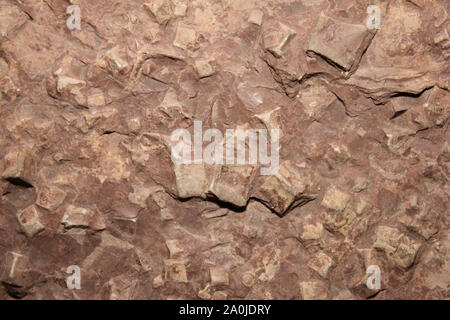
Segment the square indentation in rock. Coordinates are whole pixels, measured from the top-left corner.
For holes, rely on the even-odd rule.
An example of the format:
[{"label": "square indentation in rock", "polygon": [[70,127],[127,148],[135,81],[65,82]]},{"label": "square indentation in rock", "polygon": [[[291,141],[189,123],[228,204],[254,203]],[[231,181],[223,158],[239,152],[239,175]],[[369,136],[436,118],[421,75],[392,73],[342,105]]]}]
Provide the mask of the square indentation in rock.
[{"label": "square indentation in rock", "polygon": [[177,191],[180,198],[203,197],[207,189],[208,185],[208,180],[206,168],[203,164],[181,164],[179,165],[175,165],[175,171]]},{"label": "square indentation in rock", "polygon": [[175,38],[173,44],[175,44],[173,45],[182,49],[191,49],[195,45],[196,39],[196,31],[193,29],[189,27],[181,25],[178,25]]},{"label": "square indentation in rock", "polygon": [[351,198],[352,197],[348,194],[343,192],[335,188],[332,188],[327,190],[324,196],[321,204],[327,208],[337,211],[342,211],[345,209]]},{"label": "square indentation in rock", "polygon": [[256,170],[256,166],[244,165],[222,165],[217,171],[210,191],[218,198],[222,201],[227,202],[239,207],[243,207],[247,204],[248,198],[248,194],[251,183],[253,180]]},{"label": "square indentation in rock", "polygon": [[321,252],[320,252],[314,256],[308,263],[308,265],[311,269],[315,270],[318,274],[324,278],[327,278],[328,273],[330,269],[334,264],[332,258]]},{"label": "square indentation in rock", "polygon": [[212,267],[211,266],[210,271],[211,284],[214,286],[224,285],[228,285],[229,284],[229,280],[228,273],[224,268],[218,267]]},{"label": "square indentation in rock", "polygon": [[351,69],[354,64],[358,62],[365,48],[369,43],[365,41],[373,36],[364,25],[359,25],[346,23],[327,16],[322,12],[309,43],[308,47],[308,51],[312,51],[324,57],[347,71]]},{"label": "square indentation in rock", "polygon": [[26,286],[30,284],[31,278],[29,273],[30,269],[30,262],[28,257],[22,254],[10,251],[5,254],[3,260],[1,264],[2,270],[1,274],[0,279],[4,283],[19,287]]},{"label": "square indentation in rock", "polygon": [[0,33],[0,39],[5,38],[9,35],[14,31],[20,28],[23,24],[27,22],[28,18],[27,15],[16,6],[11,4],[6,1],[2,1],[0,4],[0,24],[2,27]]},{"label": "square indentation in rock", "polygon": [[323,300],[327,299],[327,287],[324,282],[318,281],[307,281],[299,283],[301,295],[303,299],[304,300]]},{"label": "square indentation in rock", "polygon": [[315,198],[305,189],[312,183],[307,175],[303,175],[296,169],[292,163],[288,162],[284,162],[280,166],[278,173],[267,178],[258,191],[257,197],[263,201],[269,208],[279,214],[284,214],[300,200],[302,199],[306,201]]},{"label": "square indentation in rock", "polygon": [[166,281],[181,282],[188,282],[186,269],[185,265],[185,261],[181,260],[168,259],[164,261],[165,267],[165,277]]},{"label": "square indentation in rock", "polygon": [[416,256],[421,244],[417,241],[400,232],[398,229],[385,226],[378,226],[376,233],[376,240],[373,246],[377,249],[381,250],[385,252],[389,261],[405,271],[413,264]]},{"label": "square indentation in rock", "polygon": [[69,205],[60,223],[63,224],[65,229],[78,228],[90,228],[94,230],[102,230],[106,228],[104,220],[102,215],[95,211],[88,208],[78,207],[72,206],[74,205]]},{"label": "square indentation in rock", "polygon": [[264,28],[263,35],[263,41],[264,49],[272,53],[275,57],[279,57],[283,56],[283,49],[288,42],[296,35],[296,31],[282,23],[277,21],[272,22],[267,24],[269,25]]},{"label": "square indentation in rock", "polygon": [[55,186],[44,186],[39,188],[36,204],[40,206],[51,211],[56,210],[63,202],[66,196],[66,192]]},{"label": "square indentation in rock", "polygon": [[21,226],[27,236],[27,237],[31,238],[41,231],[44,230],[44,227],[40,220],[38,213],[35,206],[33,205],[26,208],[18,213],[18,219]]},{"label": "square indentation in rock", "polygon": [[3,179],[10,180],[15,180],[19,179],[26,182],[26,173],[31,164],[31,150],[27,147],[24,148],[14,147],[6,153],[3,159],[3,165],[4,169],[1,176]]},{"label": "square indentation in rock", "polygon": [[144,3],[144,8],[148,10],[156,19],[159,24],[164,24],[168,21],[169,21],[173,14],[173,5],[171,1],[169,0],[154,0],[148,3]]}]

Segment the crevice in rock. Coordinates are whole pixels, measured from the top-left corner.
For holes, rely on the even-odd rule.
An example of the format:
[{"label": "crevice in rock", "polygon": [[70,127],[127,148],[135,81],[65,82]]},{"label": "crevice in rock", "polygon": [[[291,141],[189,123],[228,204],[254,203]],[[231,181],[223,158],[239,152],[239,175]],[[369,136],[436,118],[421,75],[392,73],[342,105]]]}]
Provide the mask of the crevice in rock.
[{"label": "crevice in rock", "polygon": [[366,300],[371,300],[375,298],[380,292],[385,291],[385,289],[381,289],[381,290],[375,292],[374,294],[367,297]]},{"label": "crevice in rock", "polygon": [[433,88],[434,86],[434,85],[425,88],[419,92],[416,93],[412,92],[398,92],[392,95],[391,98],[401,97],[405,97],[418,98],[425,92]]},{"label": "crevice in rock", "polygon": [[23,289],[25,288],[16,285],[4,282],[2,282],[6,292],[13,298],[17,299],[21,299],[26,296],[27,292],[28,291]]},{"label": "crevice in rock", "polygon": [[333,61],[327,57],[319,53],[309,50],[306,52],[310,55],[317,56],[321,58],[333,67],[334,67],[339,70],[343,72],[348,72],[345,68]]},{"label": "crevice in rock", "polygon": [[312,201],[316,199],[314,198],[307,198],[299,199],[293,202],[283,213],[279,213],[272,209],[268,203],[262,199],[261,199],[254,197],[250,197],[249,201],[252,200],[259,202],[268,208],[269,210],[280,218],[284,217],[295,208],[303,206]]},{"label": "crevice in rock", "polygon": [[392,120],[404,114],[407,110],[399,110],[401,111],[396,111],[394,114],[390,119],[391,120]]},{"label": "crevice in rock", "polygon": [[24,188],[34,188],[34,186],[30,183],[26,181],[21,178],[8,178],[5,180],[12,184],[16,186],[18,186]]},{"label": "crevice in rock", "polygon": [[287,87],[283,83],[281,79],[277,79],[276,76],[281,77],[273,66],[265,59],[263,59],[263,60],[269,68],[270,71],[272,75],[273,80],[277,83],[282,91],[288,98],[292,99],[294,97],[290,97],[285,87]]},{"label": "crevice in rock", "polygon": [[183,198],[175,197],[175,199],[181,202],[185,202],[189,201],[193,199],[200,199],[214,203],[219,206],[219,208],[227,209],[234,212],[240,213],[245,211],[248,205],[250,198],[245,205],[245,206],[241,207],[234,205],[231,203],[223,201],[219,199],[215,196],[212,194],[207,194],[205,200],[205,198],[197,197]]}]

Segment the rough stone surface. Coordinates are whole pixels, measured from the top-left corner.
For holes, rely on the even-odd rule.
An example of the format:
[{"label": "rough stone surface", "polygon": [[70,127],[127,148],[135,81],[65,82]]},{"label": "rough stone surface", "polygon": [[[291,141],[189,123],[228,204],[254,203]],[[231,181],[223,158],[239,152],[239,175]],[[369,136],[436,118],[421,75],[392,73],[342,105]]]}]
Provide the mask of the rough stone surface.
[{"label": "rough stone surface", "polygon": [[[90,0],[62,1],[0,0],[0,299],[449,299],[450,282],[449,201],[450,187],[450,63],[450,2],[446,0],[319,0],[143,0]],[[264,176],[262,163],[173,163],[171,156],[174,145],[170,138],[175,129],[186,129],[194,140],[195,121],[202,121],[203,130],[215,129],[224,135],[228,129],[268,130],[267,141],[279,134],[279,167],[274,174]],[[81,10],[81,29],[68,29],[66,8],[77,4]],[[68,266],[80,267],[82,288],[70,290],[66,284]],[[380,29],[368,29],[368,5],[380,7]],[[379,289],[367,288],[369,266],[379,266],[381,279]],[[244,151],[252,150],[248,140]]]},{"label": "rough stone surface", "polygon": [[43,230],[44,230],[44,226],[41,222],[36,207],[33,205],[23,210],[18,213],[18,219],[21,226],[26,235],[30,238],[34,237],[35,235]]}]

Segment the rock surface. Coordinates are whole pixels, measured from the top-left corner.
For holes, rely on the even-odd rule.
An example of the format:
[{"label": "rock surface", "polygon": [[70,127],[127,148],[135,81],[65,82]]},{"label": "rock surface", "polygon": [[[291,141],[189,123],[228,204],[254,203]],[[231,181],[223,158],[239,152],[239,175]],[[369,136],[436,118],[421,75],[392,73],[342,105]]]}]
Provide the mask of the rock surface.
[{"label": "rock surface", "polygon": [[[67,1],[0,0],[0,299],[450,299],[449,195],[450,191],[450,62],[450,2],[445,0],[342,0],[255,0],[237,1],[197,0],[81,0],[69,2],[80,7],[80,29],[68,29]],[[260,163],[181,164],[172,162],[170,136],[176,129],[185,129],[194,136],[194,121],[202,121],[204,129],[216,129],[224,135],[227,129],[279,130],[279,169],[273,175],[262,175]],[[71,290],[66,283],[68,266],[80,267],[81,288]],[[381,287],[371,290],[366,284],[369,266],[379,266]],[[367,6],[376,4],[380,10],[380,28],[368,28]]]}]

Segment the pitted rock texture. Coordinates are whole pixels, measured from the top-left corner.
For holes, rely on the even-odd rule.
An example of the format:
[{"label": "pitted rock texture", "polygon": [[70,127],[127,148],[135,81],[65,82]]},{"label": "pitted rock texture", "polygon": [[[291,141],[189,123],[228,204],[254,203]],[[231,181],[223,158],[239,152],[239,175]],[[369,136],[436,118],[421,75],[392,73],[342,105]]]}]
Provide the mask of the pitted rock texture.
[{"label": "pitted rock texture", "polygon": [[[449,181],[450,177],[450,37],[450,2],[445,0],[87,0],[0,0],[0,299],[450,299]],[[177,129],[193,130],[195,120],[202,121],[203,129],[280,129],[279,170],[274,175],[260,175],[260,165],[173,164],[170,134]],[[82,288],[70,290],[66,283],[68,266],[80,267]],[[67,28],[69,5],[78,5],[81,11],[81,30]],[[374,290],[367,287],[367,268],[374,265],[380,268],[381,288]],[[381,29],[367,28],[368,5],[380,7]]]}]

